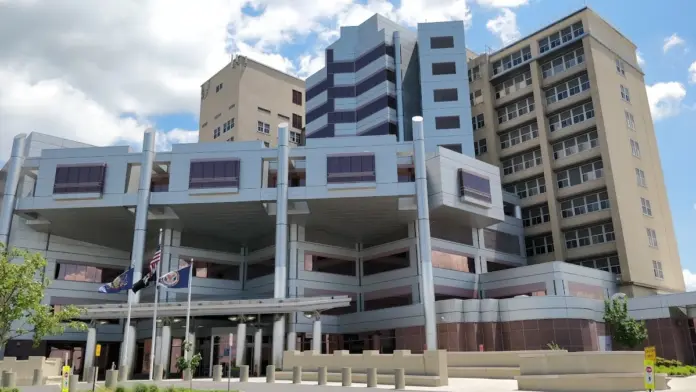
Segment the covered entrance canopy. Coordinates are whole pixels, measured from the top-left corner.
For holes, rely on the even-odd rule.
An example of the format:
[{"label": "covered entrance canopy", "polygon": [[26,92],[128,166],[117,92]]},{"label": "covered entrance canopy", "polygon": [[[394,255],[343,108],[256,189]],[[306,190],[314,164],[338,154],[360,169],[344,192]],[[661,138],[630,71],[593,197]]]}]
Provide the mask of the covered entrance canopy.
[{"label": "covered entrance canopy", "polygon": [[[350,296],[334,296],[330,297],[318,297],[275,299],[228,300],[216,301],[191,301],[191,316],[195,317],[206,316],[228,316],[244,314],[284,314],[298,312],[306,312],[323,311],[331,309],[350,306]],[[90,305],[80,306],[85,310],[79,318],[84,320],[99,319],[121,319],[127,317],[128,309],[128,304],[104,304],[102,305]],[[158,304],[158,316],[165,317],[186,317],[187,307],[187,302],[166,302]],[[132,304],[131,311],[131,318],[151,318],[154,312],[154,304],[150,303]]]}]

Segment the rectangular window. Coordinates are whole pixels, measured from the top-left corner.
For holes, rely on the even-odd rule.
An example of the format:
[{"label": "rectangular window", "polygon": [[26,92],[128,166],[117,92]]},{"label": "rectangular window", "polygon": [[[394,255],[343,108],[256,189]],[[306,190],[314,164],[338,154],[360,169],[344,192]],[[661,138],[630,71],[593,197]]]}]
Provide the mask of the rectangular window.
[{"label": "rectangular window", "polygon": [[491,188],[489,179],[468,172],[461,169],[459,169],[459,178],[460,196],[466,196],[489,203],[491,202]]},{"label": "rectangular window", "polygon": [[432,63],[432,75],[447,75],[456,74],[456,62],[444,62],[442,63]]},{"label": "rectangular window", "polygon": [[630,112],[626,111],[625,112],[625,116],[627,125],[629,129],[634,130],[635,130],[635,122],[634,117]]},{"label": "rectangular window", "polygon": [[531,72],[528,71],[510,78],[500,83],[494,87],[496,100],[501,98],[512,94],[523,89],[532,84]]},{"label": "rectangular window", "polygon": [[218,127],[214,129],[213,133],[213,137],[214,139],[219,137],[221,134],[221,127]]},{"label": "rectangular window", "polygon": [[472,117],[472,129],[475,130],[482,129],[485,125],[485,121],[484,114],[482,113]]},{"label": "rectangular window", "polygon": [[458,92],[457,88],[450,88],[446,89],[437,89],[433,90],[434,102],[450,102],[458,100]]},{"label": "rectangular window", "polygon": [[599,143],[597,130],[582,134],[557,143],[552,146],[553,150],[554,159],[560,159],[571,156],[590,149],[598,147]]},{"label": "rectangular window", "polygon": [[550,216],[549,211],[548,204],[542,204],[544,205],[535,206],[528,208],[522,210],[522,218],[524,227],[529,227],[539,225],[545,223],[550,222]]},{"label": "rectangular window", "polygon": [[648,216],[652,216],[651,204],[649,200],[641,197],[641,204],[642,210],[644,215]]},{"label": "rectangular window", "polygon": [[438,146],[460,154],[462,153],[462,148],[461,144],[450,144],[446,145],[440,145]]},{"label": "rectangular window", "polygon": [[257,107],[257,109],[258,111],[266,114],[270,114],[271,112],[271,111],[265,108],[261,107]]},{"label": "rectangular window", "polygon": [[503,232],[488,229],[484,229],[484,245],[486,249],[489,249],[504,253],[519,255],[521,254],[519,237],[515,235]]},{"label": "rectangular window", "polygon": [[291,143],[298,144],[298,145],[301,144],[301,133],[292,131],[290,131],[289,136],[289,140]]},{"label": "rectangular window", "polygon": [[549,127],[550,133],[582,122],[594,118],[595,115],[592,101],[585,104],[577,106],[571,109],[549,117]]},{"label": "rectangular window", "polygon": [[630,103],[630,98],[629,89],[627,88],[622,85],[620,86],[621,94],[621,98],[627,102]]},{"label": "rectangular window", "polygon": [[220,84],[216,86],[216,93],[217,93],[222,90],[223,86],[223,83],[220,83]]},{"label": "rectangular window", "polygon": [[257,132],[265,134],[270,134],[270,124],[260,121],[258,121],[257,124]]},{"label": "rectangular window", "polygon": [[533,97],[529,97],[508,105],[502,108],[497,111],[499,123],[500,124],[513,120],[518,117],[534,112],[535,106],[534,99]]},{"label": "rectangular window", "polygon": [[637,182],[638,185],[643,187],[647,187],[646,180],[644,172],[640,169],[636,168],[635,170]]},{"label": "rectangular window", "polygon": [[658,243],[655,230],[650,228],[646,228],[647,237],[648,237],[649,246],[654,248],[658,248]]},{"label": "rectangular window", "polygon": [[223,131],[221,132],[225,133],[233,129],[235,125],[235,119],[233,118],[231,118],[223,124]]},{"label": "rectangular window", "polygon": [[482,92],[481,90],[477,90],[472,93],[470,93],[470,106],[474,106],[478,104],[483,103],[483,97]]},{"label": "rectangular window", "polygon": [[468,76],[469,82],[472,82],[481,78],[480,69],[479,65],[474,67],[468,70]]},{"label": "rectangular window", "polygon": [[191,161],[190,166],[189,189],[229,188],[239,187],[240,173],[240,162],[237,158],[232,160],[206,161]]},{"label": "rectangular window", "polygon": [[296,114],[292,114],[292,127],[296,129],[302,129],[303,127],[303,121],[302,116]]},{"label": "rectangular window", "polygon": [[59,166],[56,168],[53,192],[55,194],[94,193],[103,193],[105,179],[106,165],[103,164],[99,165],[65,166]]},{"label": "rectangular window", "polygon": [[582,47],[559,56],[541,66],[542,72],[542,77],[545,79],[563,72],[569,69],[585,62],[584,50]]},{"label": "rectangular window", "polygon": [[58,261],[56,262],[54,279],[59,280],[96,283],[107,283],[111,282],[117,277],[123,273],[125,268],[124,269],[112,268],[97,266],[84,265],[67,262]]},{"label": "rectangular window", "polygon": [[560,189],[577,185],[590,181],[598,179],[603,177],[603,162],[600,160],[592,162],[561,171],[556,174],[557,178],[557,187]]},{"label": "rectangular window", "polygon": [[474,151],[476,156],[483,154],[487,152],[487,142],[485,138],[474,142]]},{"label": "rectangular window", "polygon": [[512,131],[500,135],[500,141],[501,149],[506,149],[521,143],[538,138],[538,126],[536,122],[526,125]]},{"label": "rectangular window", "polygon": [[303,101],[301,92],[296,90],[292,90],[292,102],[297,105],[302,105]]},{"label": "rectangular window", "polygon": [[431,49],[438,49],[453,48],[454,46],[454,40],[453,36],[439,36],[435,37],[431,37],[430,39],[430,43]]},{"label": "rectangular window", "polygon": [[440,117],[436,117],[435,120],[436,129],[456,129],[460,128],[460,116],[442,116]]},{"label": "rectangular window", "polygon": [[525,238],[525,243],[526,253],[528,257],[533,257],[531,256],[546,254],[554,252],[553,238],[551,234],[542,236],[530,238],[529,237]]},{"label": "rectangular window", "polygon": [[518,66],[527,61],[531,60],[532,56],[530,46],[527,46],[516,52],[510,54],[497,61],[493,62],[493,75],[496,75],[507,70]]},{"label": "rectangular window", "polygon": [[503,174],[508,175],[535,167],[542,164],[542,155],[540,149],[536,149],[531,151],[511,157],[502,161],[501,165],[503,168]]},{"label": "rectangular window", "polygon": [[597,269],[617,274],[621,274],[621,270],[618,255],[607,256],[599,257],[594,259],[590,259],[574,261],[567,261],[573,264],[579,265],[584,267]]},{"label": "rectangular window", "polygon": [[641,154],[640,153],[640,147],[638,142],[632,139],[630,139],[630,143],[633,157],[634,156],[640,158]]},{"label": "rectangular window", "polygon": [[625,77],[625,72],[624,63],[621,59],[617,58],[616,59],[615,61],[616,65],[616,69],[617,73],[618,73]]},{"label": "rectangular window", "polygon": [[331,156],[327,157],[327,184],[351,183],[370,182],[376,182],[375,157],[372,153],[363,155]]},{"label": "rectangular window", "polygon": [[662,267],[662,263],[659,261],[654,260],[652,261],[653,265],[654,275],[657,279],[664,279],[664,276]]},{"label": "rectangular window", "polygon": [[521,199],[534,196],[540,194],[544,194],[546,190],[545,180],[543,176],[532,179],[508,185],[505,186],[505,191],[515,194]]},{"label": "rectangular window", "polygon": [[581,76],[559,84],[546,90],[545,89],[545,94],[547,105],[564,100],[568,98],[590,89],[590,84],[588,74],[581,75]]},{"label": "rectangular window", "polygon": [[593,245],[615,241],[615,237],[613,225],[612,223],[606,223],[604,224],[572,230],[564,233],[565,243],[567,249],[571,249],[581,247]]},{"label": "rectangular window", "polygon": [[602,192],[590,194],[573,198],[569,200],[561,201],[561,209],[562,217],[565,218],[582,215],[594,212],[606,210],[610,208],[608,197],[608,193],[605,191]]}]

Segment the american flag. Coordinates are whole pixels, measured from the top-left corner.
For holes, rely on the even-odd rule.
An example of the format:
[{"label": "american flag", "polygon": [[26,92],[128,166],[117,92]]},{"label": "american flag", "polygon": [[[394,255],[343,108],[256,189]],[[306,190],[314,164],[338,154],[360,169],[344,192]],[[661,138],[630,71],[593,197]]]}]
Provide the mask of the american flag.
[{"label": "american flag", "polygon": [[151,275],[155,275],[157,270],[158,265],[161,260],[161,246],[158,245],[157,249],[149,264],[150,269],[150,273]]}]

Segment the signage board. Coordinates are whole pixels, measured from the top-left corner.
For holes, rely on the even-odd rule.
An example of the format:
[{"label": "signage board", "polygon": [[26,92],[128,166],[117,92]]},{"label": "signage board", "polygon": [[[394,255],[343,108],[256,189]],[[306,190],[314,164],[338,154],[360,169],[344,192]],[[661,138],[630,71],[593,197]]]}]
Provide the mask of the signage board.
[{"label": "signage board", "polygon": [[61,392],[69,392],[69,388],[70,370],[70,366],[65,365],[67,366],[63,366],[62,371]]},{"label": "signage board", "polygon": [[654,346],[649,346],[644,349],[644,359],[647,361],[656,361],[656,351]]},{"label": "signage board", "polygon": [[651,391],[655,391],[655,375],[654,371],[655,369],[653,361],[649,361],[645,360],[644,363],[644,386],[646,390]]},{"label": "signage board", "polygon": [[96,346],[95,352],[95,356],[98,357],[100,356],[101,352],[101,346],[102,345],[98,344]]}]

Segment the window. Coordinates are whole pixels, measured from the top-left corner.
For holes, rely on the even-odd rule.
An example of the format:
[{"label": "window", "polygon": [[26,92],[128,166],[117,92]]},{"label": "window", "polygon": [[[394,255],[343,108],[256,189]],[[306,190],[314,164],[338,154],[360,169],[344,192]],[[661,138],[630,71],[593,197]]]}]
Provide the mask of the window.
[{"label": "window", "polygon": [[472,93],[470,93],[470,102],[471,106],[477,105],[478,104],[483,103],[483,97],[482,92],[481,90],[477,90]]},{"label": "window", "polygon": [[230,138],[226,140],[229,142],[233,142],[234,141],[234,137],[230,137]]},{"label": "window", "polygon": [[209,122],[206,122],[202,124],[201,127],[202,128],[203,128],[207,127],[208,123]]},{"label": "window", "polygon": [[630,143],[632,152],[632,156],[640,158],[641,154],[640,153],[640,147],[638,142],[632,139],[630,139]]},{"label": "window", "polygon": [[477,130],[483,128],[485,125],[485,121],[484,114],[479,114],[473,117],[472,118],[472,128],[473,130]]},{"label": "window", "polygon": [[616,71],[623,76],[625,76],[624,62],[620,59],[618,58],[617,57],[615,61],[616,65]]},{"label": "window", "polygon": [[599,144],[598,139],[598,134],[596,130],[570,138],[563,141],[558,142],[553,145],[553,151],[554,159],[560,159],[571,156],[590,149],[598,147]]},{"label": "window", "polygon": [[615,241],[615,237],[613,225],[612,223],[604,223],[606,224],[597,225],[589,227],[576,229],[564,233],[566,249],[570,249],[598,244]]},{"label": "window", "polygon": [[451,88],[447,89],[435,89],[433,92],[434,102],[449,102],[458,100],[458,92],[457,88]]},{"label": "window", "polygon": [[453,36],[439,36],[435,37],[431,37],[430,39],[430,43],[431,49],[438,49],[453,48],[454,46],[454,41]]},{"label": "window", "polygon": [[549,123],[550,133],[582,122],[594,118],[595,114],[592,102],[585,103],[587,104],[580,105],[571,109],[549,117]]},{"label": "window", "polygon": [[569,200],[561,201],[561,214],[563,218],[568,218],[572,217],[609,209],[610,207],[608,198],[608,194],[605,190],[601,192],[595,193],[573,198]]},{"label": "window", "polygon": [[629,129],[634,130],[635,130],[635,122],[634,117],[630,112],[626,111],[625,112],[625,116],[627,125]]},{"label": "window", "polygon": [[531,257],[537,255],[552,253],[554,252],[553,238],[551,234],[542,236],[530,238],[529,237],[525,238],[526,256]]},{"label": "window", "polygon": [[265,108],[261,107],[257,107],[257,110],[261,112],[266,114],[270,114],[271,112],[271,111]]},{"label": "window", "polygon": [[644,215],[648,216],[652,216],[651,204],[649,200],[642,197],[641,198],[641,204],[642,210]]},{"label": "window", "polygon": [[472,82],[481,78],[480,69],[479,65],[474,67],[468,70],[468,76],[469,82]]},{"label": "window", "polygon": [[502,124],[508,121],[510,121],[518,117],[534,111],[534,101],[533,97],[529,97],[513,103],[502,108],[497,111],[499,124]]},{"label": "window", "polygon": [[375,161],[375,156],[372,154],[363,155],[331,156],[327,157],[327,183],[331,184],[346,183],[376,182]]},{"label": "window", "polygon": [[292,90],[292,102],[297,105],[302,105],[303,101],[301,92],[296,90]]},{"label": "window", "polygon": [[474,142],[474,151],[476,156],[480,155],[487,152],[487,143],[485,138]]},{"label": "window", "polygon": [[543,38],[538,41],[540,53],[544,53],[550,50],[579,37],[584,34],[584,30],[582,22],[576,22],[574,24]]},{"label": "window", "polygon": [[638,185],[643,187],[647,187],[646,180],[644,172],[640,169],[636,168],[635,171]]},{"label": "window", "polygon": [[397,171],[398,182],[403,183],[411,182],[415,182],[415,168],[411,165],[407,165],[409,166],[398,166]]},{"label": "window", "polygon": [[507,175],[522,171],[542,164],[542,155],[540,149],[536,149],[504,160],[500,163],[503,168],[503,174]]},{"label": "window", "polygon": [[257,132],[265,134],[270,134],[270,124],[260,121],[258,121],[257,124]]},{"label": "window", "polygon": [[654,260],[652,261],[653,265],[654,275],[657,279],[664,279],[664,276],[662,267],[662,263],[659,261]]},{"label": "window", "polygon": [[618,255],[610,255],[612,256],[607,256],[590,259],[587,260],[569,261],[570,263],[585,267],[592,268],[605,271],[610,272],[617,274],[621,274],[621,270]]},{"label": "window", "polygon": [[89,193],[103,193],[105,179],[106,165],[101,163],[101,165],[67,166],[57,166],[55,174],[53,193],[58,194]]},{"label": "window", "polygon": [[510,54],[497,61],[493,62],[493,74],[496,75],[507,70],[520,65],[524,62],[531,60],[532,56],[530,47],[526,46],[520,50]]},{"label": "window", "polygon": [[302,116],[296,114],[292,114],[292,127],[296,129],[302,129],[303,127],[303,121]]},{"label": "window", "polygon": [[622,85],[620,86],[621,94],[621,98],[627,102],[631,103],[630,102],[630,98],[629,89],[627,88]]},{"label": "window", "polygon": [[289,136],[289,140],[291,143],[298,144],[298,145],[301,144],[301,133],[292,131],[290,131]]},{"label": "window", "polygon": [[534,196],[540,194],[544,194],[546,191],[546,187],[544,177],[540,177],[504,186],[506,191],[517,195],[521,199]]},{"label": "window", "polygon": [[460,128],[460,116],[442,116],[435,118],[435,123],[436,129],[456,129]]},{"label": "window", "polygon": [[557,185],[559,189],[577,185],[590,181],[598,179],[603,177],[603,163],[600,159],[596,161],[562,171],[557,173]]},{"label": "window", "polygon": [[484,229],[484,245],[486,249],[489,249],[504,253],[519,255],[521,254],[519,236],[503,232],[488,229]]},{"label": "window", "polygon": [[437,268],[456,271],[475,273],[475,263],[473,259],[466,256],[443,251],[433,250],[432,249],[431,256],[433,268]]},{"label": "window", "polygon": [[495,86],[495,94],[496,100],[519,91],[532,84],[531,72],[528,71],[511,78],[504,81]]},{"label": "window", "polygon": [[266,141],[263,141],[264,148],[265,147],[267,148],[270,147],[270,143]]},{"label": "window", "polygon": [[123,269],[84,265],[67,262],[58,261],[56,262],[54,279],[59,280],[83,282],[96,283],[107,283],[111,282],[117,277],[123,273]]},{"label": "window", "polygon": [[284,121],[288,121],[289,123],[290,119],[289,117],[282,114],[277,114],[278,118],[279,118]]},{"label": "window", "polygon": [[464,196],[469,197],[489,203],[491,202],[491,193],[490,182],[488,178],[482,177],[468,172],[461,169],[459,169],[459,176],[460,197]]},{"label": "window", "polygon": [[432,63],[432,75],[445,75],[456,74],[456,62],[445,62],[441,63]]},{"label": "window", "polygon": [[450,144],[446,145],[440,145],[438,146],[460,154],[462,153],[462,148],[461,144]]},{"label": "window", "polygon": [[190,166],[189,189],[201,189],[218,188],[239,187],[240,173],[240,160],[232,159],[234,160],[204,161],[191,161]]},{"label": "window", "polygon": [[213,133],[213,137],[214,139],[220,137],[221,133],[221,127],[218,127],[214,129]]},{"label": "window", "polygon": [[501,149],[506,149],[521,143],[538,138],[538,126],[536,122],[526,125],[509,132],[500,135],[500,141]]},{"label": "window", "polygon": [[214,116],[214,120],[216,120],[221,117],[221,113],[219,113]]},{"label": "window", "polygon": [[222,90],[223,86],[223,83],[220,83],[220,84],[216,86],[216,93],[217,93]]},{"label": "window", "polygon": [[563,100],[590,89],[590,84],[589,79],[587,74],[583,74],[577,78],[572,79],[566,82],[557,85],[545,91],[546,101],[549,105]]},{"label": "window", "polygon": [[332,257],[328,257],[306,253],[304,254],[304,270],[306,271],[319,272],[347,276],[357,276],[356,261],[354,260],[349,260]]},{"label": "window", "polygon": [[545,79],[563,72],[569,69],[585,62],[584,50],[582,47],[555,58],[541,65],[542,73],[542,77]]},{"label": "window", "polygon": [[648,237],[649,246],[652,247],[657,248],[658,244],[655,230],[650,228],[646,228],[646,232]]},{"label": "window", "polygon": [[225,133],[234,128],[235,124],[235,119],[233,118],[224,123],[223,126],[223,133]]},{"label": "window", "polygon": [[550,221],[549,209],[547,204],[542,205],[528,208],[522,210],[522,218],[524,227],[528,227],[542,224]]}]

